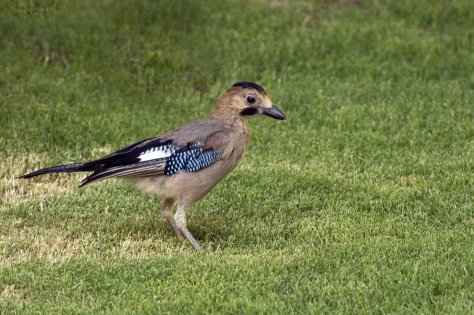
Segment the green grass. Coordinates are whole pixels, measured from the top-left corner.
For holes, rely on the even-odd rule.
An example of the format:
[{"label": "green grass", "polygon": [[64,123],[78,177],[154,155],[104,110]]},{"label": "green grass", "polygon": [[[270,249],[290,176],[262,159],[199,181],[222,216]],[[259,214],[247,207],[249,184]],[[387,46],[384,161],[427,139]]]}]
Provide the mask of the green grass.
[{"label": "green grass", "polygon": [[[194,1],[56,1],[14,0],[0,3],[0,294],[0,314],[73,313],[155,314],[170,313],[285,314],[292,313],[430,313],[463,314],[474,312],[474,6],[470,0],[446,1]],[[205,252],[199,255],[186,242],[178,242],[159,213],[158,200],[141,193],[125,182],[112,180],[77,190],[81,175],[51,175],[28,181],[16,179],[24,172],[59,163],[96,158],[142,138],[158,134],[208,114],[221,90],[242,79],[261,83],[289,119],[283,122],[263,118],[251,121],[252,141],[243,162],[212,193],[192,208],[188,216],[189,228],[205,246]]]}]

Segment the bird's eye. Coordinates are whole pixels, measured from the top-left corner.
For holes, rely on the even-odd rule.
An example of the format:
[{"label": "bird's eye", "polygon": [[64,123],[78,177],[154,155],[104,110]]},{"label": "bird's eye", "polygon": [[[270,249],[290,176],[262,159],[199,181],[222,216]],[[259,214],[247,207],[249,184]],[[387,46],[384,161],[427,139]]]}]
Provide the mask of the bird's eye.
[{"label": "bird's eye", "polygon": [[247,96],[247,99],[246,97],[247,102],[251,104],[255,103],[256,99],[252,96]]}]

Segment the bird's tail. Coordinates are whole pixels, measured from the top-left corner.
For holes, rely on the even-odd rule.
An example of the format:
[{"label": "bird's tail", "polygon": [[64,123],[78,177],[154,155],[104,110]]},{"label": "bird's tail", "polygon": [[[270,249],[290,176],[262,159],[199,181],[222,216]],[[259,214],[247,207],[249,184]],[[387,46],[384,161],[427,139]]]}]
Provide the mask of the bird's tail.
[{"label": "bird's tail", "polygon": [[73,164],[68,164],[55,166],[42,169],[20,176],[20,178],[29,178],[34,177],[40,175],[51,173],[60,173],[73,172],[77,172],[88,171],[80,167],[84,164],[82,163],[71,163]]}]

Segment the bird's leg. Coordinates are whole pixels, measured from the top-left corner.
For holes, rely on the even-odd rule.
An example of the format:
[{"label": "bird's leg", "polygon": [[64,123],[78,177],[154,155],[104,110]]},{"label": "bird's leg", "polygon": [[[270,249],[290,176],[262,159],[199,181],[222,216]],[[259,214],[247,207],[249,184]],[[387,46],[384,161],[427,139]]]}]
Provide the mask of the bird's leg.
[{"label": "bird's leg", "polygon": [[194,248],[194,249],[198,251],[202,251],[202,247],[189,231],[186,226],[186,215],[185,211],[187,206],[186,204],[179,204],[176,212],[174,216],[174,218],[178,228],[181,232],[191,244]]},{"label": "bird's leg", "polygon": [[161,211],[162,216],[165,217],[168,222],[172,228],[178,239],[182,241],[183,237],[177,225],[174,217],[173,216],[172,205],[173,207],[174,200],[170,198],[166,198],[160,205]]}]

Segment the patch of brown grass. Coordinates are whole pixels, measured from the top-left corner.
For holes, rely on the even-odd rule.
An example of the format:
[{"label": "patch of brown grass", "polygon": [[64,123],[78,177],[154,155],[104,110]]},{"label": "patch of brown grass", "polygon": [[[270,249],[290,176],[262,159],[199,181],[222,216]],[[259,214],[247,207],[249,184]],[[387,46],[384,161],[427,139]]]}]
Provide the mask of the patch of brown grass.
[{"label": "patch of brown grass", "polygon": [[20,289],[15,286],[16,285],[10,284],[12,285],[6,285],[2,287],[0,287],[0,305],[12,300],[16,299],[20,299],[24,296],[24,292]]},{"label": "patch of brown grass", "polygon": [[72,237],[64,234],[64,231],[57,229],[48,229],[41,227],[22,227],[24,228],[11,229],[8,234],[0,234],[0,248],[2,252],[6,253],[1,260],[2,268],[11,268],[16,265],[36,260],[41,260],[51,264],[77,259],[83,259],[87,260],[100,258],[107,259],[111,258],[136,259],[166,255],[170,255],[174,252],[184,250],[186,246],[185,242],[177,242],[175,247],[165,244],[162,240],[153,238],[139,239],[139,240],[127,237],[120,241],[112,241],[109,239],[103,239],[101,236],[90,233]]},{"label": "patch of brown grass", "polygon": [[0,160],[0,205],[12,204],[16,204],[27,201],[42,199],[50,195],[69,193],[78,187],[79,178],[84,175],[74,174],[72,176],[56,175],[49,175],[27,180],[18,177],[29,171],[48,166],[43,164],[46,159],[44,155],[33,153],[24,156],[14,156],[2,157]]}]

